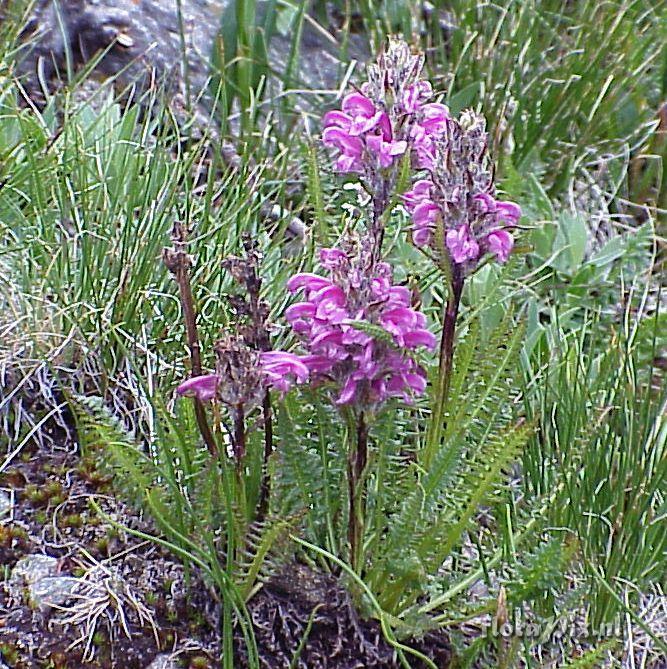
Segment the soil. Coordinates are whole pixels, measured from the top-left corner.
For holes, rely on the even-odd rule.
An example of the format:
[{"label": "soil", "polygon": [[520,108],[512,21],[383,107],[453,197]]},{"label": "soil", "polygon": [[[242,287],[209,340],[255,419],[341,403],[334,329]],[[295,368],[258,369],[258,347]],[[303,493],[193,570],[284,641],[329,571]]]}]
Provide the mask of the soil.
[{"label": "soil", "polygon": [[[12,593],[7,577],[0,587],[0,656],[12,669],[93,667],[143,669],[161,652],[178,652],[184,666],[213,667],[218,651],[217,627],[218,615],[215,597],[196,575],[188,587],[183,566],[168,553],[151,542],[140,540],[102,521],[88,503],[93,498],[104,512],[125,526],[150,532],[150,524],[112,496],[110,480],[99,473],[90,458],[81,458],[72,451],[38,449],[34,447],[23,451],[18,458],[0,477],[0,486],[14,497],[13,515],[0,526],[0,563],[8,575],[21,557],[43,553],[58,559],[58,575],[78,578],[83,586],[80,601],[89,605],[78,624],[67,622],[80,599],[75,597],[59,608],[41,607],[25,593]],[[142,606],[150,613],[141,617]],[[97,597],[98,609],[92,605]]]},{"label": "soil", "polygon": [[[109,516],[121,525],[150,534],[154,531],[149,521],[114,497],[112,481],[98,470],[92,457],[80,457],[75,448],[66,451],[44,444],[26,447],[0,475],[0,491],[13,502],[11,515],[5,515],[0,526],[0,562],[5,572],[0,588],[0,659],[12,669],[72,669],[78,667],[145,669],[157,659],[173,657],[173,663],[161,666],[200,669],[220,666],[220,607],[215,593],[196,573],[187,578],[183,566],[161,547],[119,530],[101,518],[90,505],[91,498]],[[333,575],[314,572],[304,565],[292,564],[284,573],[272,578],[247,604],[253,620],[261,667],[276,669],[350,669],[372,667],[391,669],[401,666],[376,621],[361,619],[345,589]],[[45,606],[31,597],[27,585],[20,593],[11,587],[11,574],[18,561],[30,555],[47,555],[57,559],[57,573],[66,581],[77,578],[82,587],[77,594],[59,605]],[[445,637],[433,635],[409,644],[432,658],[438,667],[449,667],[451,651]],[[249,666],[241,632],[237,629],[235,639],[236,667]],[[411,659],[414,669],[424,665]]]},{"label": "soil", "polygon": [[[402,666],[393,649],[386,641],[377,621],[360,618],[353,605],[349,595],[336,578],[327,574],[315,573],[305,565],[290,565],[289,570],[267,583],[259,595],[249,602],[248,607],[253,620],[261,665],[266,668],[333,669],[398,668]],[[449,667],[451,660],[451,648],[443,634],[430,634],[421,639],[404,642],[426,655],[440,668]],[[422,668],[424,664],[408,655],[412,669]],[[243,666],[247,666],[244,650],[237,644],[237,656],[244,659]]]}]

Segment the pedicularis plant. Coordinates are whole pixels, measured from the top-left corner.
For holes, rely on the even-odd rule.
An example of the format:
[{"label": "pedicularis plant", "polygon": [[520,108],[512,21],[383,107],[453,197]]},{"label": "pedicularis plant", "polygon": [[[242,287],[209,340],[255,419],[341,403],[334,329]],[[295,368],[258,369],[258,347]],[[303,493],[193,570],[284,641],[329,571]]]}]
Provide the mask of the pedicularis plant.
[{"label": "pedicularis plant", "polygon": [[[244,258],[231,258],[224,264],[245,295],[232,303],[242,322],[236,332],[228,333],[215,345],[216,370],[208,375],[201,371],[194,315],[186,270],[187,255],[176,246],[164,255],[180,286],[193,364],[193,376],[179,385],[178,394],[193,396],[200,417],[205,403],[212,403],[213,429],[203,420],[199,426],[211,452],[218,453],[223,442],[241,480],[245,469],[247,422],[259,410],[265,436],[264,479],[256,513],[281,506],[267,503],[269,463],[273,449],[272,393],[293,405],[302,393],[292,385],[308,386],[307,396],[326,397],[344,424],[345,443],[332,445],[345,464],[340,468],[343,486],[330,485],[327,449],[322,452],[321,473],[311,477],[330,487],[321,498],[312,497],[305,514],[324,504],[328,528],[345,523],[342,542],[329,541],[327,554],[345,562],[358,578],[365,580],[383,611],[402,616],[425,594],[411,585],[415,571],[437,572],[466,531],[469,522],[517,450],[526,430],[520,423],[509,426],[510,418],[496,394],[506,381],[509,356],[480,365],[467,388],[464,374],[471,373],[476,341],[470,336],[456,390],[460,395],[447,404],[452,381],[457,318],[465,282],[483,263],[507,261],[513,246],[512,230],[521,215],[518,205],[497,199],[483,116],[469,110],[452,119],[446,106],[436,101],[430,84],[421,78],[424,59],[402,42],[393,39],[368,71],[368,81],[344,97],[341,109],[324,115],[322,141],[335,158],[335,171],[355,176],[366,195],[358,230],[346,230],[337,246],[319,250],[319,271],[299,273],[287,280],[286,290],[297,298],[284,314],[298,342],[292,352],[273,350],[268,321],[269,306],[261,300],[260,257],[254,245],[247,243]],[[429,324],[413,291],[395,282],[383,245],[389,215],[402,207],[411,241],[444,279],[448,296],[439,325]],[[414,405],[425,392],[431,397],[428,429],[417,426],[417,446],[408,457],[390,452],[372,435],[376,426],[394,423],[393,439],[401,439],[406,415],[415,417]],[[306,425],[293,424],[291,435],[277,447],[287,452],[305,431],[312,433],[312,417],[301,414]],[[446,593],[411,611],[421,615],[441,607],[448,597]],[[439,349],[437,372],[428,383],[431,356]],[[504,352],[515,350],[517,335],[501,342]],[[447,496],[447,487],[456,481],[458,494]],[[347,504],[331,503],[332,491]],[[413,524],[408,538],[398,532]],[[394,485],[397,495],[381,492]],[[475,387],[479,392],[477,405],[472,400]],[[489,397],[501,404],[488,408]]]}]

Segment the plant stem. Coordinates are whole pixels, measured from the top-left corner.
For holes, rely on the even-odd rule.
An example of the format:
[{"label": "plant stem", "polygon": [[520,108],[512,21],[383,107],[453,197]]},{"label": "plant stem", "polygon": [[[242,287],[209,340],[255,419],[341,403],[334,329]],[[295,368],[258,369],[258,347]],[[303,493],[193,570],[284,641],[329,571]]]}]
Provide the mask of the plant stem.
[{"label": "plant stem", "polygon": [[455,343],[456,325],[464,282],[464,278],[459,268],[453,264],[448,298],[443,315],[443,325],[439,353],[439,367],[436,393],[431,416],[423,458],[423,466],[428,467],[434,457],[441,440],[443,418],[450,387],[453,368],[453,360]]},{"label": "plant stem", "polygon": [[442,400],[443,406],[446,401],[450,386],[453,363],[456,324],[460,303],[464,280],[460,270],[455,266],[453,270],[452,281],[444,316],[442,333],[440,345],[439,364],[439,373],[444,383],[443,387],[444,389]]},{"label": "plant stem", "polygon": [[[187,343],[190,355],[191,373],[193,377],[202,375],[201,354],[196,319],[196,314],[189,273],[191,261],[186,249],[187,232],[184,224],[178,221],[174,224],[172,235],[173,248],[163,250],[163,260],[167,268],[172,274],[178,286],[186,333]],[[194,398],[195,416],[199,431],[211,455],[216,457],[218,453],[217,446],[206,416],[206,412],[203,404],[198,398]]]},{"label": "plant stem", "polygon": [[270,492],[270,481],[268,467],[268,461],[274,450],[273,439],[272,409],[270,393],[267,389],[264,397],[262,411],[263,411],[264,433],[264,452],[262,466],[262,477],[258,507],[258,518],[262,519],[266,513],[268,506],[268,500]]},{"label": "plant stem", "polygon": [[368,458],[368,428],[364,412],[360,411],[357,417],[350,427],[354,427],[354,436],[350,440],[348,455],[347,471],[349,495],[349,514],[348,537],[350,548],[350,565],[357,574],[361,572],[361,550],[363,541],[365,509],[364,475]]},{"label": "plant stem", "polygon": [[245,413],[243,403],[240,403],[234,407],[233,414],[233,448],[237,469],[240,470],[245,455],[246,447]]}]

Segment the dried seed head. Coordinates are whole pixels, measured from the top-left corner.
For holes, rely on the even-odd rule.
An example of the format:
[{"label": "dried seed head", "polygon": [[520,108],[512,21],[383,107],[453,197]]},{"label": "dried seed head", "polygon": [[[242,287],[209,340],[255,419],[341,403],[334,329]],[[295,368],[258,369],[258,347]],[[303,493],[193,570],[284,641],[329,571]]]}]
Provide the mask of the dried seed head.
[{"label": "dried seed head", "polygon": [[238,335],[226,335],[217,341],[214,347],[216,358],[216,372],[219,378],[218,391],[218,398],[225,404],[232,407],[243,407],[247,411],[259,405],[263,399],[265,388],[265,378],[258,351],[251,349]]}]

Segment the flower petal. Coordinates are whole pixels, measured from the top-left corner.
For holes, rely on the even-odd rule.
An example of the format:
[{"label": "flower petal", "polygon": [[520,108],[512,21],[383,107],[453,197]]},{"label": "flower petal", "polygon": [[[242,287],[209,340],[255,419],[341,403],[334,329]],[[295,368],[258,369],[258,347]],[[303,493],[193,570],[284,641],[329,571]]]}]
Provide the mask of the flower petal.
[{"label": "flower petal", "polygon": [[194,397],[202,402],[211,401],[216,395],[220,377],[216,374],[207,374],[193,377],[181,383],[177,388],[176,393],[182,396]]}]

